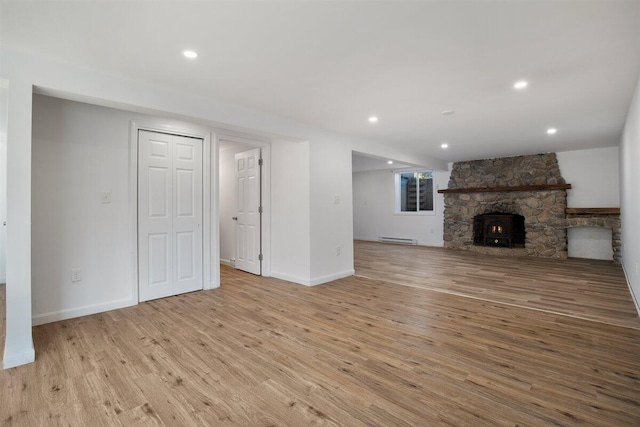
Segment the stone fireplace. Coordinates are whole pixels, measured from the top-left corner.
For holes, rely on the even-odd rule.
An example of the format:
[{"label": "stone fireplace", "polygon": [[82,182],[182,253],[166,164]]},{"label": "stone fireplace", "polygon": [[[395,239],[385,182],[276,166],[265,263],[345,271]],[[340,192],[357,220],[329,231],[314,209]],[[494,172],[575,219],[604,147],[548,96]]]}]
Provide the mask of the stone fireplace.
[{"label": "stone fireplace", "polygon": [[[445,248],[469,250],[486,253],[497,253],[503,255],[525,255],[567,259],[566,214],[567,203],[566,190],[572,187],[561,176],[555,153],[460,162],[454,163],[447,190],[438,190],[445,194],[444,225],[444,240]],[[523,219],[523,238],[516,244],[514,238],[508,239],[498,233],[486,239],[484,233],[480,241],[478,235],[478,217],[485,218],[497,213],[513,215]]]}]

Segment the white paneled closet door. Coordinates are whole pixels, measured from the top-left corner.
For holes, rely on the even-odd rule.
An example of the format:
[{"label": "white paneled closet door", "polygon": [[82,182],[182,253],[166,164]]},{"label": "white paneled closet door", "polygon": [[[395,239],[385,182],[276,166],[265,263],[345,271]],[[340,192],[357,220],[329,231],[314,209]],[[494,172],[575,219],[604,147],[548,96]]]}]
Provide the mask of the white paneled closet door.
[{"label": "white paneled closet door", "polygon": [[202,139],[181,136],[141,130],[138,136],[138,256],[139,278],[139,301],[145,301],[197,290],[203,289],[202,174]]}]

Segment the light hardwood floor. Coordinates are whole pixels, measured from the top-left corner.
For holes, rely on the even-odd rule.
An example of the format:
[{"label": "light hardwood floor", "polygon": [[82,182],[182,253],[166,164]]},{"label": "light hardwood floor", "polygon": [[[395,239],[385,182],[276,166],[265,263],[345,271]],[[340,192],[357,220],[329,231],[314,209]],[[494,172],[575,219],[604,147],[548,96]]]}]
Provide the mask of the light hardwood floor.
[{"label": "light hardwood floor", "polygon": [[510,257],[488,256],[466,251],[456,251],[430,247],[384,244],[376,242],[356,241],[354,245],[356,275],[388,281],[400,284],[551,312],[640,329],[640,321],[621,267],[610,261],[575,259],[562,260],[528,257]]},{"label": "light hardwood floor", "polygon": [[[125,309],[34,327],[36,363],[0,372],[0,422],[4,425],[140,426],[155,425],[186,426],[194,425],[299,426],[303,425],[382,426],[581,425],[640,426],[640,330],[354,276],[312,288],[254,276],[222,266],[222,288],[152,301]],[[541,280],[547,272],[539,270]]]}]

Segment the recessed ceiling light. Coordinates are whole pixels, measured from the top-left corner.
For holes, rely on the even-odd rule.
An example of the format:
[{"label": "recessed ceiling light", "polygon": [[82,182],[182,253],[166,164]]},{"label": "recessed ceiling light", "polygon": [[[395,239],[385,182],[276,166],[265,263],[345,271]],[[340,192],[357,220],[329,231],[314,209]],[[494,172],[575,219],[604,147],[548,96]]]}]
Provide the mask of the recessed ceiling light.
[{"label": "recessed ceiling light", "polygon": [[454,114],[454,110],[444,110],[440,112],[442,113],[440,114],[445,115],[452,115]]},{"label": "recessed ceiling light", "polygon": [[375,123],[378,122],[378,118],[376,116],[372,116],[367,120],[371,123]]},{"label": "recessed ceiling light", "polygon": [[388,164],[390,165],[394,163],[392,160],[388,160],[387,163]]},{"label": "recessed ceiling light", "polygon": [[198,57],[198,54],[194,51],[190,50],[186,50],[182,52],[184,56],[189,59],[194,59]]},{"label": "recessed ceiling light", "polygon": [[442,149],[447,149],[449,145],[447,144],[449,143],[442,143],[441,146]]},{"label": "recessed ceiling light", "polygon": [[547,134],[551,134],[549,135],[555,134],[557,133],[557,129],[555,128],[550,128],[546,130]]},{"label": "recessed ceiling light", "polygon": [[528,86],[528,82],[524,80],[516,81],[513,87],[516,89],[520,90],[525,88]]}]

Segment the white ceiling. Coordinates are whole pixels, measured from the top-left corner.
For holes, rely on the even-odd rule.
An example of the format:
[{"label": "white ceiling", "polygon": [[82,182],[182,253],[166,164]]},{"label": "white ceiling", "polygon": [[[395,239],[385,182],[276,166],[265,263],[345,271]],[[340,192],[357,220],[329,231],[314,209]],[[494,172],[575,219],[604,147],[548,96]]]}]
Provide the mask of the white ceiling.
[{"label": "white ceiling", "polygon": [[[2,1],[1,44],[148,82],[227,101],[335,131],[388,144],[449,161],[617,145],[640,70],[640,1],[465,1],[349,1],[124,2]],[[518,93],[511,86],[521,77],[530,81],[528,89]],[[181,56],[183,48],[195,49],[200,57],[190,62]],[[552,138],[544,133],[549,125],[559,129]],[[372,125],[366,119],[374,113],[380,121]],[[456,110],[452,117],[439,114],[444,109]],[[450,144],[449,150],[439,149],[443,140]]]},{"label": "white ceiling", "polygon": [[[414,165],[398,162],[391,159],[382,158],[364,153],[352,152],[352,171],[353,173],[378,170],[399,170],[409,168],[415,168],[420,166],[418,165]],[[392,164],[387,163],[391,160]]]}]

